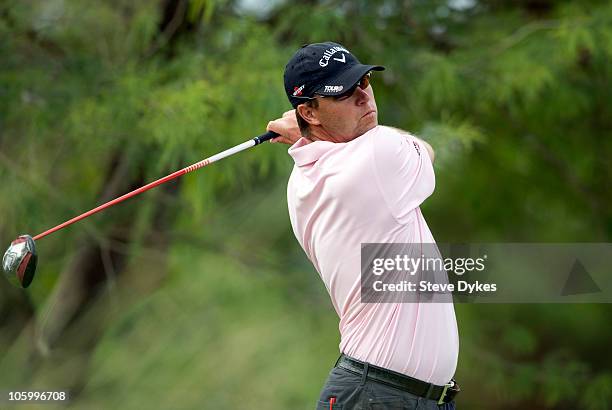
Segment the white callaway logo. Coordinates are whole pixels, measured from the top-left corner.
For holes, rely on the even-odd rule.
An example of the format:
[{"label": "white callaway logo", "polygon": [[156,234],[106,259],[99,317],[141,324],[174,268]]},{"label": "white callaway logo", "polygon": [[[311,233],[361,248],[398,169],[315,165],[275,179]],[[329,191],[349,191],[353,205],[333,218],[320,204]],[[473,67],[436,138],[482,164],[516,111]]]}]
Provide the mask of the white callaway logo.
[{"label": "white callaway logo", "polygon": [[[336,46],[333,47],[329,49],[328,49],[323,53],[323,57],[319,60],[319,65],[322,67],[326,67],[328,64],[331,57],[337,52],[350,53],[349,51],[342,47]],[[341,58],[333,58],[333,60],[338,61],[344,63],[346,62],[346,55],[344,54],[343,53]]]},{"label": "white callaway logo", "polygon": [[342,85],[337,86],[337,85],[335,86],[325,86],[324,92],[338,92],[342,91],[343,87]]}]

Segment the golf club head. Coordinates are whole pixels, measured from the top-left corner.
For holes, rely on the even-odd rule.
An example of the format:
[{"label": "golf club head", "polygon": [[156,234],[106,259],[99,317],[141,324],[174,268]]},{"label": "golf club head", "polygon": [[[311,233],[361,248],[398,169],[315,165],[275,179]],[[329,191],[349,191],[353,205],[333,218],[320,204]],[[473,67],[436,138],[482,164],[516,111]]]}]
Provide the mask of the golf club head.
[{"label": "golf club head", "polygon": [[29,235],[22,235],[13,241],[5,253],[2,262],[3,270],[5,275],[12,284],[18,287],[27,288],[33,280],[37,263],[37,256],[34,239]]}]

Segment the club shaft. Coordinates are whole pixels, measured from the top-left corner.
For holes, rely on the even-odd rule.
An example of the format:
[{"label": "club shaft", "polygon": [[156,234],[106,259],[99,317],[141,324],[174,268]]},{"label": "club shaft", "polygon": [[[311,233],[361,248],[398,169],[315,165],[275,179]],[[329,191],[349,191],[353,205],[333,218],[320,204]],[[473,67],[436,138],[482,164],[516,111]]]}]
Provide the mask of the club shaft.
[{"label": "club shaft", "polygon": [[279,135],[271,131],[240,144],[200,161],[141,187],[103,204],[50,229],[33,237],[34,241],[40,239],[63,228],[119,203],[181,176],[185,174],[196,170],[229,156],[259,144]]}]

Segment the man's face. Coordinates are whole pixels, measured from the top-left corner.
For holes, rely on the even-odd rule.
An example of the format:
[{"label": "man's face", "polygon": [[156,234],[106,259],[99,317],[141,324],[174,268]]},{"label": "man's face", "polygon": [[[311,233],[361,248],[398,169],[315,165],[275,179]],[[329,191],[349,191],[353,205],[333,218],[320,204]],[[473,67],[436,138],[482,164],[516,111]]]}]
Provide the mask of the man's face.
[{"label": "man's face", "polygon": [[311,128],[319,129],[312,133],[317,134],[319,130],[322,135],[315,135],[319,139],[328,140],[334,142],[346,142],[356,138],[378,125],[377,118],[377,108],[373,92],[372,86],[368,83],[366,88],[362,88],[358,85],[351,95],[338,98],[328,97],[321,98],[317,97],[319,105],[317,108],[312,108]]}]

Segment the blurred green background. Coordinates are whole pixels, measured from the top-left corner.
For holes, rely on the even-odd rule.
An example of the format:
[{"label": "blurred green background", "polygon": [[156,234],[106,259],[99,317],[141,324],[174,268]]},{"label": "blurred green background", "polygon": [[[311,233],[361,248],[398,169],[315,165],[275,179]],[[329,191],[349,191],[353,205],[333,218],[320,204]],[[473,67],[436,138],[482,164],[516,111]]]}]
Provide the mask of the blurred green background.
[{"label": "blurred green background", "polygon": [[[20,233],[37,234],[103,202],[263,132],[267,123],[289,109],[282,85],[283,66],[300,44],[329,40],[342,42],[364,62],[387,66],[372,79],[381,123],[406,129],[428,140],[436,150],[437,192],[421,207],[438,242],[610,242],[612,238],[612,82],[612,5],[609,1],[503,0],[250,1],[202,0],[26,0],[0,4],[0,237],[6,246]],[[58,232],[38,242],[39,266],[34,284],[24,292],[0,280],[0,390],[71,390],[74,409],[313,409],[321,386],[338,353],[338,321],[323,285],[292,234],[286,206],[286,183],[293,164],[285,145],[266,145],[226,159]],[[611,307],[607,305],[457,305],[461,352],[456,376],[464,391],[458,398],[459,409],[612,409]]]}]

